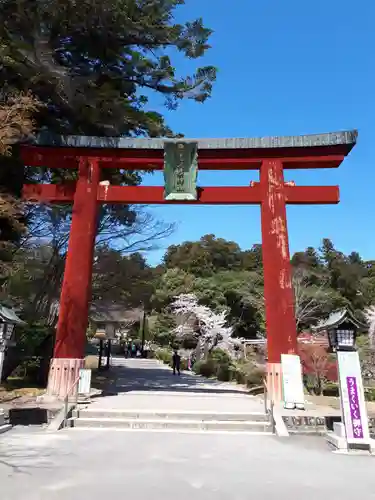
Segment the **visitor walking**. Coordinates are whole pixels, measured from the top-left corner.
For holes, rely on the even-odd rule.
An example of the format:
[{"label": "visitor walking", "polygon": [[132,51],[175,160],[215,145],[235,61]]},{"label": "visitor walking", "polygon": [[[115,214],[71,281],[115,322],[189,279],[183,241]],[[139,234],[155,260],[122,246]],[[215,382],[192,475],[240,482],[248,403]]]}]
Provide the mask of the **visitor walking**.
[{"label": "visitor walking", "polygon": [[178,375],[180,375],[180,369],[181,357],[179,354],[177,349],[175,349],[172,357],[172,361],[173,373],[175,375],[177,370]]},{"label": "visitor walking", "polygon": [[135,343],[132,343],[131,350],[131,357],[134,358],[136,357],[137,353],[137,347]]}]

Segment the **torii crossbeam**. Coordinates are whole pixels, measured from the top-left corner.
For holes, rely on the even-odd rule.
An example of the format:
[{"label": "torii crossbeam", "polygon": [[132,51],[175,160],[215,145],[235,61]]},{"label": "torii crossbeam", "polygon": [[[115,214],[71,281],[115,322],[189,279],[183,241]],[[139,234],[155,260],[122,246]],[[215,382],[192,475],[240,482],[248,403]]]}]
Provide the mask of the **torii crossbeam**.
[{"label": "torii crossbeam", "polygon": [[[92,265],[97,223],[98,206],[103,203],[142,204],[257,204],[261,206],[262,243],[268,360],[268,383],[274,399],[279,399],[281,392],[281,354],[296,353],[297,339],[286,214],[286,204],[337,204],[339,200],[339,186],[298,186],[284,181],[283,169],[326,168],[338,167],[356,143],[357,131],[305,136],[235,139],[208,139],[188,140],[69,137],[39,138],[35,144],[22,146],[22,158],[26,166],[57,168],[78,168],[77,183],[24,185],[23,196],[26,201],[49,203],[74,203],[68,251],[60,302],[60,309],[54,353],[49,376],[48,394],[63,398],[83,365],[88,317],[88,307],[91,296]],[[181,190],[171,199],[166,199],[166,187],[104,185],[100,183],[102,169],[117,168],[133,170],[166,169],[167,151],[171,143],[188,152],[191,158],[188,199],[181,199]],[[190,192],[196,170],[260,170],[260,182],[254,182],[245,187],[200,187]],[[179,179],[174,178],[177,187],[179,182],[185,183],[190,170],[181,170]]]}]

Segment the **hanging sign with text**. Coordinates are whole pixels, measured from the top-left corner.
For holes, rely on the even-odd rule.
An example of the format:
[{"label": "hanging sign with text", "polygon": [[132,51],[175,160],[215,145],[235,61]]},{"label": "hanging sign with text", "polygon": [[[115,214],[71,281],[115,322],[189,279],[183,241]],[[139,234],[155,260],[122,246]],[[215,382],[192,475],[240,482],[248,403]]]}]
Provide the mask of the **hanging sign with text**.
[{"label": "hanging sign with text", "polygon": [[367,411],[365,401],[361,370],[358,352],[354,351],[337,351],[341,397],[342,399],[342,408],[346,437],[348,444],[365,445],[370,444],[370,438]]}]

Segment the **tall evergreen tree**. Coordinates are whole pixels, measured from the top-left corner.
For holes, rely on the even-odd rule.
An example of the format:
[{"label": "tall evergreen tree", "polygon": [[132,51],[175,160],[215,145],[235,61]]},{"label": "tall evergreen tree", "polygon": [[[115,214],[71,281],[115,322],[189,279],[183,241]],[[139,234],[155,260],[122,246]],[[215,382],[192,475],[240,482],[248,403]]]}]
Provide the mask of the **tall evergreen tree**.
[{"label": "tall evergreen tree", "polygon": [[171,58],[173,48],[192,60],[201,57],[209,47],[208,41],[211,31],[203,26],[202,18],[181,25],[174,22],[174,11],[177,6],[184,4],[184,0],[2,0],[0,10],[0,34],[2,42],[0,48],[1,84],[11,89],[30,90],[47,106],[38,117],[38,127],[61,133],[107,136],[132,135],[147,135],[154,136],[171,134],[161,115],[150,110],[147,105],[149,92],[154,91],[165,96],[166,105],[170,108],[175,108],[180,100],[185,98],[203,102],[210,94],[216,71],[213,66],[199,67],[193,76],[179,77]]},{"label": "tall evergreen tree", "polygon": [[[151,93],[162,95],[168,108],[175,109],[181,99],[192,99],[200,103],[210,96],[216,72],[213,66],[199,67],[193,75],[178,77],[172,58],[178,51],[190,59],[198,59],[206,53],[211,32],[199,19],[180,24],[175,22],[174,15],[176,7],[184,4],[184,0],[3,0],[0,5],[0,85],[2,89],[0,104],[15,92],[30,91],[43,105],[35,115],[37,131],[47,131],[52,133],[106,136],[172,136],[172,132],[165,123],[162,115],[152,110],[148,100]],[[18,196],[22,183],[22,165],[14,154],[12,161],[1,159],[1,182],[4,192]],[[121,236],[121,225],[128,227],[137,218],[137,213],[125,206],[105,206],[102,210],[102,220],[117,224],[117,233]],[[139,184],[142,178],[137,172],[107,170],[104,174],[116,184]],[[42,174],[45,181],[55,182],[72,173],[60,172],[47,173],[28,169],[33,181],[39,180]],[[60,217],[69,217],[69,209],[63,208]],[[17,177],[17,183],[10,181],[13,176]],[[7,238],[15,238],[8,230]]]}]

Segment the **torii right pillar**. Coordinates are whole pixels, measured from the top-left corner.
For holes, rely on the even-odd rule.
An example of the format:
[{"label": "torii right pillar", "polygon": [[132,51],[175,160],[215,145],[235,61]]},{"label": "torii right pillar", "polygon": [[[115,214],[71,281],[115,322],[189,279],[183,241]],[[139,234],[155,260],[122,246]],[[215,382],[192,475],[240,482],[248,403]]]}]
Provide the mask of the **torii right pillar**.
[{"label": "torii right pillar", "polygon": [[270,398],[275,401],[280,401],[282,397],[282,387],[281,354],[295,354],[297,350],[297,332],[294,305],[294,294],[292,284],[292,272],[290,260],[286,213],[286,207],[285,186],[282,159],[269,159],[262,162],[260,174],[260,183],[262,191],[261,216],[262,238],[262,249],[264,273],[264,290],[267,342],[268,359],[267,374],[267,384]]}]

